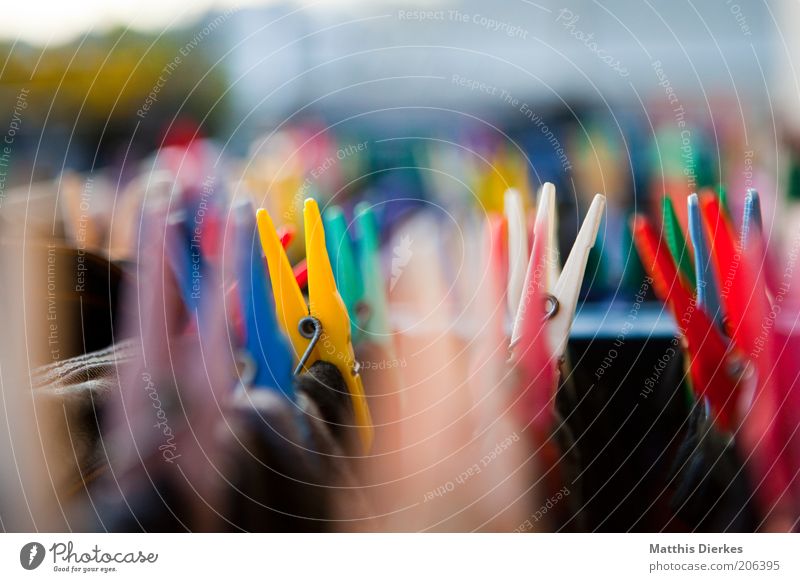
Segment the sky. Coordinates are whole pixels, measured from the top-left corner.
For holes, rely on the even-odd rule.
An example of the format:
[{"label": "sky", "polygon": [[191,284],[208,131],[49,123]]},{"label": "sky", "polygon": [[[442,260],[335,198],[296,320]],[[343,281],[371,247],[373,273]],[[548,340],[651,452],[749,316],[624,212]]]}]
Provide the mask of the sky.
[{"label": "sky", "polygon": [[278,0],[63,0],[14,0],[3,12],[3,16],[0,20],[0,39],[5,40],[19,39],[38,44],[58,44],[93,30],[100,32],[119,25],[141,29],[160,30],[166,26],[177,25],[193,20],[210,9],[215,8],[223,9],[267,4]]}]

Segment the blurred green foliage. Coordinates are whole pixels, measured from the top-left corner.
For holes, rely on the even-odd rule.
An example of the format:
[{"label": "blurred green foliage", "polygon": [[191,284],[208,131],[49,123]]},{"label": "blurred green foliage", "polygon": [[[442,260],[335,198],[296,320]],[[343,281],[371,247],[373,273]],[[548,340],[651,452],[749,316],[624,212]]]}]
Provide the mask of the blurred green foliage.
[{"label": "blurred green foliage", "polygon": [[[193,26],[154,34],[119,28],[101,35],[92,34],[58,46],[42,47],[7,42],[0,45],[0,105],[4,114],[12,111],[21,89],[29,89],[24,127],[30,136],[55,125],[68,128],[79,139],[86,139],[95,146],[100,136],[130,137],[136,129],[135,141],[146,148],[156,145],[167,126],[177,117],[188,118],[202,124],[204,135],[215,135],[223,125],[226,113],[226,99],[220,100],[226,89],[225,72],[220,64],[215,65],[223,42],[219,28],[197,41],[197,31]],[[136,115],[162,76],[156,100],[144,115]],[[177,58],[180,62],[165,74],[165,68]]]}]

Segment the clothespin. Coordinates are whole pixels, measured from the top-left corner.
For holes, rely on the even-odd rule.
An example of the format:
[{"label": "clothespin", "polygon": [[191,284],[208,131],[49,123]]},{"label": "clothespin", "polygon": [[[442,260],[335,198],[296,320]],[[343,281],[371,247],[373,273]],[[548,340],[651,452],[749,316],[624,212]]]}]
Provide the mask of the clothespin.
[{"label": "clothespin", "polygon": [[[301,289],[305,289],[307,285],[307,268],[306,259],[304,258],[296,263],[293,267],[293,272],[296,280]],[[294,225],[285,225],[278,229],[278,234],[281,245],[284,249],[287,249],[294,239],[296,233],[296,229]]]},{"label": "clothespin", "polygon": [[752,322],[753,305],[752,296],[755,289],[755,282],[749,269],[738,240],[734,234],[732,225],[718,198],[713,196],[704,196],[699,199],[706,235],[711,247],[713,260],[720,288],[720,296],[725,316],[724,320],[727,333],[744,353],[753,353],[759,332],[756,328],[761,324]]},{"label": "clothespin", "polygon": [[351,340],[350,323],[346,307],[338,292],[325,245],[325,236],[319,209],[315,200],[310,198],[305,201],[303,213],[309,289],[309,303],[307,304],[296,281],[290,264],[268,212],[264,208],[257,211],[257,221],[262,246],[266,256],[274,295],[278,322],[288,336],[294,349],[297,363],[296,374],[322,359],[335,365],[341,373],[349,391],[360,438],[365,452],[369,450],[373,436],[373,428],[361,378],[357,369]]},{"label": "clothespin", "polygon": [[697,304],[715,323],[720,331],[724,331],[723,315],[719,299],[719,291],[710,254],[704,233],[697,194],[692,193],[687,199],[689,233],[694,252],[694,256],[696,276],[696,290]]},{"label": "clothespin", "polygon": [[738,386],[743,370],[743,361],[722,335],[711,320],[702,309],[697,309],[690,292],[685,288],[672,257],[665,249],[665,245],[647,219],[642,216],[634,216],[633,223],[636,245],[645,267],[653,281],[657,294],[670,308],[682,334],[686,341],[693,387],[700,398],[707,398],[721,428],[728,430],[732,427],[735,409],[738,402]]},{"label": "clothespin", "polygon": [[286,249],[291,243],[293,241],[296,234],[296,229],[294,225],[285,225],[278,229],[278,235],[282,246]]},{"label": "clothespin", "polygon": [[722,184],[718,184],[715,193],[723,210],[726,215],[730,216],[730,208],[726,188]]},{"label": "clothespin", "polygon": [[552,429],[555,394],[558,382],[557,364],[563,359],[590,250],[594,246],[605,203],[605,197],[599,194],[595,196],[562,272],[558,266],[558,254],[555,245],[555,192],[552,184],[546,183],[543,187],[538,201],[531,254],[524,285],[524,293],[515,319],[511,345],[512,355],[522,373],[524,389],[520,397],[522,409],[534,432],[542,439]]},{"label": "clothespin", "polygon": [[663,223],[667,244],[672,255],[679,268],[680,272],[685,278],[690,287],[695,288],[697,283],[692,263],[691,252],[687,245],[671,199],[668,195],[663,198]]},{"label": "clothespin", "polygon": [[758,193],[755,189],[748,189],[745,197],[745,201],[742,224],[740,245],[743,249],[747,247],[748,241],[751,236],[760,236],[763,228],[760,201]]},{"label": "clothespin", "polygon": [[192,315],[197,309],[202,279],[202,263],[203,259],[200,246],[192,243],[187,231],[185,211],[177,211],[170,214],[167,219],[165,242],[165,252],[186,308]]},{"label": "clothespin", "polygon": [[343,210],[338,206],[329,206],[323,216],[327,249],[330,257],[337,288],[347,309],[350,320],[353,341],[357,342],[361,334],[359,311],[364,293],[364,287],[360,270],[357,266],[355,257],[348,230],[348,226]]},{"label": "clothespin", "polygon": [[279,328],[275,315],[275,309],[265,267],[263,251],[258,240],[254,208],[248,199],[237,204],[234,209],[237,226],[238,249],[237,264],[239,298],[245,323],[244,349],[248,357],[248,364],[252,366],[244,383],[257,388],[275,388],[291,400],[294,396],[292,369],[292,353],[287,338]]},{"label": "clothespin", "polygon": [[[562,271],[559,267],[558,254],[555,232],[556,217],[555,198],[555,187],[547,182],[543,187],[537,208],[537,217],[534,230],[534,241],[538,238],[544,240],[544,247],[541,251],[544,255],[544,263],[541,267],[545,272],[543,283],[547,302],[545,317],[548,321],[548,335],[555,358],[562,358],[565,352],[590,251],[595,242],[605,206],[605,197],[599,193],[595,195]],[[511,342],[512,346],[518,341],[526,317],[539,317],[538,313],[528,313],[527,298],[523,297],[516,316]],[[533,272],[538,268],[532,252],[527,272],[524,288],[526,294],[530,293],[530,285],[541,276]]]},{"label": "clothespin", "polygon": [[358,228],[358,255],[364,291],[364,301],[367,312],[367,316],[363,325],[364,331],[369,335],[371,340],[383,343],[390,339],[391,327],[389,321],[385,287],[385,280],[383,276],[379,258],[380,242],[376,217],[370,206],[365,202],[361,202],[355,206],[355,221]]},{"label": "clothespin", "polygon": [[505,203],[504,210],[506,218],[508,235],[508,287],[507,298],[509,314],[513,316],[517,314],[524,287],[526,268],[529,259],[527,227],[521,193],[517,190],[512,188],[507,190],[505,194]]}]

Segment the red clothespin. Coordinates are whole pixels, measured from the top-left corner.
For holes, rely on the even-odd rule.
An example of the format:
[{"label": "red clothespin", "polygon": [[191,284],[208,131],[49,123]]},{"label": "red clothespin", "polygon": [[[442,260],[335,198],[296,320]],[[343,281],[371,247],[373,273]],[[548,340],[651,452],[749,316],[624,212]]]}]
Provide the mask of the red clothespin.
[{"label": "red clothespin", "polygon": [[685,338],[693,387],[698,396],[707,398],[719,426],[730,431],[734,420],[739,391],[738,386],[741,375],[742,360],[733,352],[705,312],[697,306],[693,296],[684,286],[666,244],[658,235],[649,221],[644,216],[636,216],[633,220],[635,242],[645,268],[653,280],[655,289],[660,298],[669,306],[681,334]]},{"label": "red clothespin", "polygon": [[763,314],[763,303],[756,293],[757,289],[752,264],[740,246],[727,214],[723,211],[718,197],[707,195],[700,197],[700,204],[703,221],[716,272],[722,306],[725,317],[725,329],[740,350],[748,354],[753,354]]},{"label": "red clothespin", "polygon": [[278,236],[281,244],[284,249],[288,248],[288,247],[294,239],[296,232],[295,226],[291,225],[284,225],[278,229]]},{"label": "red clothespin", "polygon": [[[302,259],[296,264],[292,268],[295,279],[298,285],[302,289],[306,289],[308,282],[308,272],[306,259]],[[286,225],[278,228],[278,235],[281,245],[286,250],[294,239],[296,232],[296,228],[292,225]]]}]

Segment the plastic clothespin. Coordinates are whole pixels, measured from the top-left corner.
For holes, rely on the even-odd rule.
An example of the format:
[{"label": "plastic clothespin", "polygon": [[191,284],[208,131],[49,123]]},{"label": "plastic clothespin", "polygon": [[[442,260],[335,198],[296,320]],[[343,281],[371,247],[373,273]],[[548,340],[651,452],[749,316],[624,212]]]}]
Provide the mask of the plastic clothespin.
[{"label": "plastic clothespin", "polygon": [[699,199],[707,239],[712,250],[712,256],[720,289],[720,297],[725,316],[724,320],[727,333],[744,353],[752,354],[760,331],[753,329],[752,315],[754,307],[757,303],[753,297],[756,282],[753,277],[732,226],[718,198],[713,196],[704,196]]},{"label": "plastic clothespin", "polygon": [[726,215],[730,216],[730,208],[726,188],[722,184],[718,184],[714,192],[719,201],[722,209]]},{"label": "plastic clothespin", "polygon": [[[307,285],[307,271],[306,260],[304,258],[293,266],[293,273],[298,284],[303,290]],[[285,225],[278,230],[279,239],[283,248],[287,249],[294,239],[296,232],[296,228],[292,225]]]},{"label": "plastic clothespin", "polygon": [[518,313],[520,301],[522,297],[525,279],[526,268],[529,261],[528,235],[526,221],[521,193],[515,189],[508,189],[505,194],[504,207],[508,233],[508,291],[507,295],[508,311],[513,317]]},{"label": "plastic clothespin", "polygon": [[750,236],[760,236],[763,228],[760,200],[758,193],[755,189],[748,189],[745,198],[741,234],[740,245],[743,249],[747,247]]},{"label": "plastic clothespin", "polygon": [[245,383],[257,388],[275,388],[290,399],[294,398],[292,367],[293,358],[291,348],[287,339],[278,325],[275,315],[275,309],[265,267],[263,251],[259,242],[253,205],[248,199],[237,204],[234,209],[237,226],[237,259],[238,289],[245,326],[244,348],[249,358],[248,364],[253,366]]},{"label": "plastic clothespin", "polygon": [[[542,250],[544,266],[537,267],[533,252],[528,267],[524,288],[526,295],[529,291],[531,283],[543,277],[534,272],[538,268],[543,268],[545,272],[542,282],[548,305],[545,316],[548,320],[548,333],[553,355],[557,358],[562,358],[565,352],[590,251],[594,245],[602,218],[606,199],[602,194],[596,194],[585,217],[563,269],[559,269],[555,229],[556,222],[555,189],[552,184],[547,183],[543,186],[537,210],[537,215],[534,231],[534,241],[544,238],[545,246]],[[540,316],[536,313],[528,314],[526,298],[523,298],[516,316],[511,343],[513,347],[519,338],[526,317]]]},{"label": "plastic clothespin", "polygon": [[294,225],[283,225],[278,231],[278,235],[282,246],[286,249],[291,243],[293,241],[296,234],[296,229]]},{"label": "plastic clothespin", "polygon": [[635,242],[645,268],[653,280],[657,294],[669,306],[686,343],[693,387],[700,398],[707,398],[720,427],[727,431],[731,428],[738,400],[737,396],[742,360],[729,348],[728,343],[704,311],[696,308],[692,300],[692,295],[684,286],[673,259],[665,249],[665,245],[647,219],[641,216],[634,216],[633,223]]},{"label": "plastic clothespin", "polygon": [[361,335],[360,320],[359,313],[364,293],[364,288],[360,270],[357,266],[355,256],[348,231],[348,225],[343,210],[338,206],[329,206],[323,216],[327,249],[331,262],[336,285],[349,314],[353,341],[357,342]]},{"label": "plastic clothespin", "polygon": [[718,286],[704,232],[697,194],[693,193],[687,198],[689,234],[694,251],[694,257],[696,276],[696,284],[695,284],[697,303],[715,323],[720,331],[724,332],[723,315],[720,303]]},{"label": "plastic clothespin", "polygon": [[355,220],[358,231],[358,258],[363,282],[364,296],[363,296],[367,311],[367,316],[363,325],[365,333],[369,335],[370,340],[382,343],[390,340],[391,328],[389,321],[385,287],[386,283],[382,273],[379,257],[380,241],[376,217],[370,206],[365,202],[361,202],[355,206]]},{"label": "plastic clothespin", "polygon": [[370,449],[373,437],[373,428],[361,378],[357,370],[351,338],[349,317],[343,301],[337,289],[326,247],[324,230],[318,206],[315,200],[310,198],[305,201],[303,213],[309,290],[308,306],[295,279],[293,271],[268,212],[262,208],[257,211],[257,220],[261,243],[267,259],[278,321],[288,336],[293,347],[299,371],[320,360],[328,361],[338,368],[346,384],[352,401],[356,425],[363,448],[365,452]]},{"label": "plastic clothespin", "polygon": [[691,252],[686,242],[671,199],[668,195],[663,197],[663,223],[667,244],[672,255],[682,274],[691,288],[695,288],[697,284],[692,259]]},{"label": "plastic clothespin", "polygon": [[198,301],[202,279],[201,275],[203,258],[199,244],[193,244],[189,237],[186,224],[186,213],[182,211],[175,211],[170,214],[167,220],[165,243],[168,262],[171,268],[186,308],[193,315],[198,305]]}]

